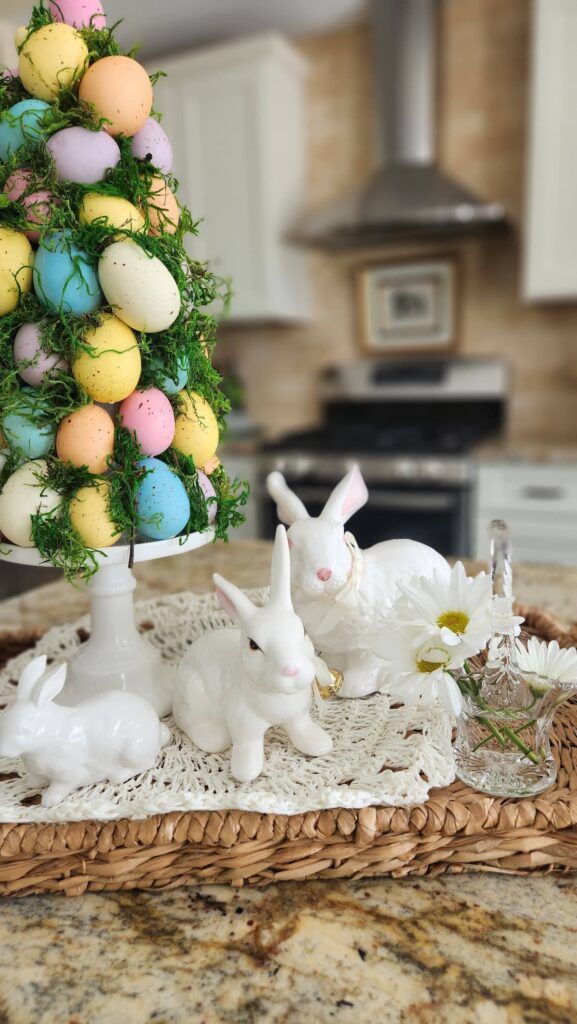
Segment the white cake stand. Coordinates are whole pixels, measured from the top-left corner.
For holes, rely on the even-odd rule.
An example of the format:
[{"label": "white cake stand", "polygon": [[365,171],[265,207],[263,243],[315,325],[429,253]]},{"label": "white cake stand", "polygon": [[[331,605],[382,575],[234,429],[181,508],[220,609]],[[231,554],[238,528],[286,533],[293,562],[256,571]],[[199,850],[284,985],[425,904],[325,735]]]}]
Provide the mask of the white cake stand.
[{"label": "white cake stand", "polygon": [[[97,553],[99,568],[87,583],[78,585],[86,588],[90,600],[91,634],[89,639],[69,662],[66,685],[57,702],[70,706],[88,697],[110,689],[121,689],[137,693],[147,698],[162,717],[172,709],[172,690],[170,672],[163,663],[160,654],[137,630],[134,618],[133,597],[136,581],[129,565],[130,547],[122,545],[109,548]],[[136,543],[134,547],[134,562],[146,561],[185,553],[205,545],[214,539],[214,530],[210,529],[204,532],[192,534],[186,539],[176,538],[164,541]],[[36,548],[15,547],[0,554],[0,561],[38,567],[49,567]]]}]

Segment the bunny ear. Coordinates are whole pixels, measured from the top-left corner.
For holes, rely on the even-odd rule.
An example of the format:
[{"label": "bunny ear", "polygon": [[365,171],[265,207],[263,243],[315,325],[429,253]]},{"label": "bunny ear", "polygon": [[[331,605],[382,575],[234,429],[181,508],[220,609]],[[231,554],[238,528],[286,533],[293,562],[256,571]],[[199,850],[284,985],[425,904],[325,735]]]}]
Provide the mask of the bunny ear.
[{"label": "bunny ear", "polygon": [[279,471],[273,471],[267,477],[267,489],[270,496],[276,503],[278,516],[281,521],[289,525],[298,520],[309,518],[309,515],[303,503],[288,486],[284,477]]},{"label": "bunny ear", "polygon": [[33,700],[36,705],[40,707],[45,705],[54,699],[62,690],[65,682],[67,670],[67,665],[63,663],[56,664],[49,669],[35,686],[33,693]]},{"label": "bunny ear", "polygon": [[279,525],[276,531],[271,568],[271,594],[270,601],[280,607],[292,610],[289,545],[285,526]]},{"label": "bunny ear", "polygon": [[25,667],[20,676],[17,691],[17,700],[22,701],[30,700],[34,685],[41,679],[46,670],[47,658],[45,654],[36,658]]},{"label": "bunny ear", "polygon": [[228,581],[218,574],[214,574],[213,579],[215,586],[217,596],[221,605],[226,612],[237,621],[244,622],[255,613],[255,607],[246,594],[233,584]]},{"label": "bunny ear", "polygon": [[368,491],[359,468],[356,463],[339,484],[335,487],[322,512],[320,518],[332,520],[343,524],[362,507],[364,506],[368,499]]}]

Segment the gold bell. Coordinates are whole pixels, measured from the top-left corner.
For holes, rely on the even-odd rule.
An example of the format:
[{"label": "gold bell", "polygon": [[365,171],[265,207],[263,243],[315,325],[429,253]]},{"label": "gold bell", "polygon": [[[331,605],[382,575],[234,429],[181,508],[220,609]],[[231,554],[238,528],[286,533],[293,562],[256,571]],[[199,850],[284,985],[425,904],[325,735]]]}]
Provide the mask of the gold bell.
[{"label": "gold bell", "polygon": [[323,700],[327,700],[339,692],[342,687],[344,680],[343,674],[340,670],[329,668],[329,672],[332,678],[332,683],[320,684],[317,678],[316,684],[319,695]]}]

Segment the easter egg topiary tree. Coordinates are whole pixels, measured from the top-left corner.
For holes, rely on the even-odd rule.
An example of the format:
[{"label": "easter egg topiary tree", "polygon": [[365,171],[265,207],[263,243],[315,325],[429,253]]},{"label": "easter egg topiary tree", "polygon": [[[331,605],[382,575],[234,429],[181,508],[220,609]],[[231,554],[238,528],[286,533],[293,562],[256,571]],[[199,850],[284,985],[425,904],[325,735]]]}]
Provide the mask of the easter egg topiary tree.
[{"label": "easter egg topiary tree", "polygon": [[218,296],[226,301],[226,286],[186,253],[185,235],[198,231],[189,211],[178,203],[170,143],[153,108],[154,81],[132,55],[122,53],[98,0],[50,0],[33,8],[30,24],[17,33],[18,68],[2,73],[0,89],[0,543],[37,547],[46,561],[65,570],[66,576],[89,575],[96,567],[95,552],[123,540],[131,544],[206,531],[212,522],[219,538],[241,521],[248,488],[229,480],[216,452],[228,405],[211,361],[217,325],[208,308]]}]

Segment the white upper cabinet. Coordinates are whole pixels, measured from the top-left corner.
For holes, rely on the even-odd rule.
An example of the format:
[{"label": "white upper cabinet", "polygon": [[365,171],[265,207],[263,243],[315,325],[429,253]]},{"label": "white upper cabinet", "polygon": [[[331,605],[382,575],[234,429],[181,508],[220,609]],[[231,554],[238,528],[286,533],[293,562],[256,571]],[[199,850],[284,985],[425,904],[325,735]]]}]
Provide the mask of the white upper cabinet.
[{"label": "white upper cabinet", "polygon": [[526,226],[523,291],[525,298],[531,301],[572,300],[577,298],[577,75],[577,0],[533,0],[533,42]]},{"label": "white upper cabinet", "polygon": [[199,237],[189,239],[189,251],[194,258],[208,262],[214,273],[233,279],[232,321],[299,321],[309,316],[306,255],[287,241],[287,235],[302,215],[305,184],[304,91],[305,63],[295,49],[280,37],[267,35],[236,42],[157,62],[167,76],[155,85],[155,109],[163,113],[163,125],[174,145],[174,173],[180,184],[179,194],[195,220],[201,220]]}]

